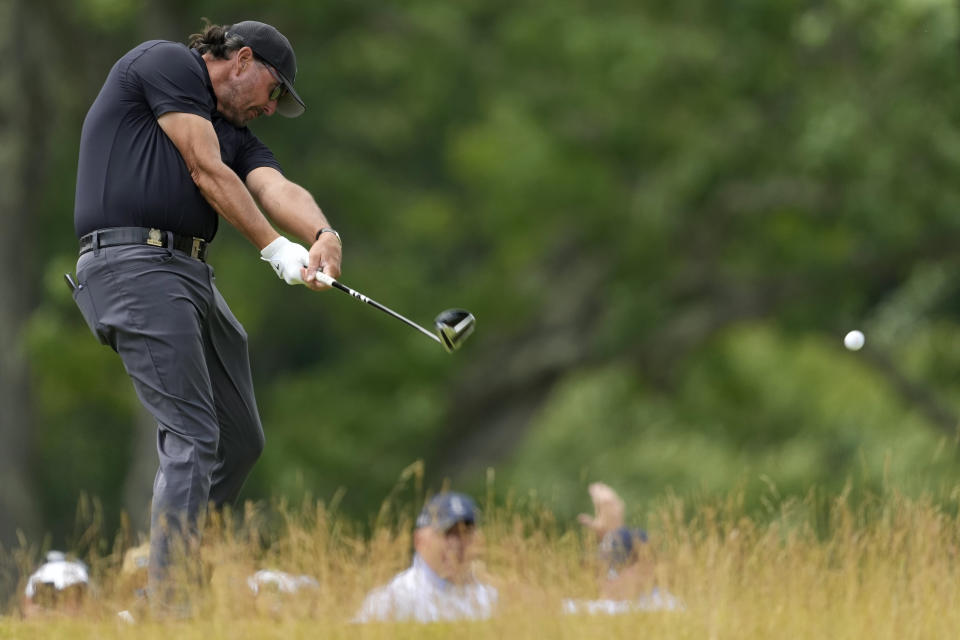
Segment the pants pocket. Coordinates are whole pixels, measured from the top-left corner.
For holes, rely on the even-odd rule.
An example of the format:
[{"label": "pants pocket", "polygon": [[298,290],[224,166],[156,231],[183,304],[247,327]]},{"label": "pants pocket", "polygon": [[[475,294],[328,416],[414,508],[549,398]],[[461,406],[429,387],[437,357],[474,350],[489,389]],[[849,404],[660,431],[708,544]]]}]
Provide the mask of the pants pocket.
[{"label": "pants pocket", "polygon": [[106,345],[110,344],[100,323],[98,316],[89,288],[81,282],[73,292],[73,297],[88,327],[101,344]]}]

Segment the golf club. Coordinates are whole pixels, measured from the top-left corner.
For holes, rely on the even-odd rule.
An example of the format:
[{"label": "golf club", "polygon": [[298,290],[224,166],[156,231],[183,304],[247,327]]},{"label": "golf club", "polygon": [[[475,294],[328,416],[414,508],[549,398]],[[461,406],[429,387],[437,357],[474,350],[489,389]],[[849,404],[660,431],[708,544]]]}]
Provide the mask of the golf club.
[{"label": "golf club", "polygon": [[396,312],[343,284],[321,271],[317,271],[315,275],[316,279],[378,309],[416,329],[433,340],[441,344],[448,353],[458,349],[475,328],[475,317],[466,310],[458,309],[451,309],[443,311],[436,317],[435,322],[436,334]]}]

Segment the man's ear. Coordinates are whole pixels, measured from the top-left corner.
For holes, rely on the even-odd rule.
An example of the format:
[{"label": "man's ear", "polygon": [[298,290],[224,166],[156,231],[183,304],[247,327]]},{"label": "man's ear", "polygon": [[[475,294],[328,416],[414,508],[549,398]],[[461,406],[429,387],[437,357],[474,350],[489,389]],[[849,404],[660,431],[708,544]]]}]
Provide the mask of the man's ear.
[{"label": "man's ear", "polygon": [[235,63],[236,69],[238,73],[244,71],[246,67],[253,63],[254,59],[254,55],[251,48],[248,46],[244,46],[237,50],[236,54]]}]

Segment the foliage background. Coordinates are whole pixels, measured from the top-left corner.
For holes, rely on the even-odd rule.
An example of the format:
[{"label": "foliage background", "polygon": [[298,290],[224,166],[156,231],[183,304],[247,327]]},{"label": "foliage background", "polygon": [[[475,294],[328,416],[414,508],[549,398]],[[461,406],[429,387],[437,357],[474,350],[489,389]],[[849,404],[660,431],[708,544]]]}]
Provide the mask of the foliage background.
[{"label": "foliage background", "polygon": [[[154,0],[6,1],[5,55],[3,136],[12,173],[2,230],[11,246],[3,275],[4,436],[8,461],[0,542],[15,544],[15,530],[74,545],[74,512],[81,493],[98,497],[108,522],[117,524],[124,509],[142,526],[155,467],[152,424],[141,412],[118,359],[90,336],[61,281],[76,259],[71,219],[78,139],[83,117],[114,60],[145,38],[185,40],[205,16],[220,24],[256,18],[278,26],[296,46],[305,116],[253,123],[253,130],[273,148],[290,178],[310,189],[345,239],[344,282],[426,324],[442,307],[467,307],[478,317],[477,333],[451,358],[407,328],[334,292],[321,295],[280,284],[239,234],[223,223],[211,253],[219,287],[248,331],[267,448],[244,490],[244,498],[317,496],[368,523],[404,468],[423,459],[427,484],[483,492],[492,476],[502,493],[539,497],[565,519],[587,508],[586,482],[602,478],[626,496],[632,518],[643,524],[649,501],[667,491],[700,497],[743,488],[748,506],[770,496],[804,495],[813,486],[839,489],[848,481],[920,494],[956,484],[960,346],[957,322],[958,136],[957,6],[944,0],[762,1],[515,0],[282,2]],[[868,346],[857,354],[843,350],[842,335],[852,327],[865,330]]]}]

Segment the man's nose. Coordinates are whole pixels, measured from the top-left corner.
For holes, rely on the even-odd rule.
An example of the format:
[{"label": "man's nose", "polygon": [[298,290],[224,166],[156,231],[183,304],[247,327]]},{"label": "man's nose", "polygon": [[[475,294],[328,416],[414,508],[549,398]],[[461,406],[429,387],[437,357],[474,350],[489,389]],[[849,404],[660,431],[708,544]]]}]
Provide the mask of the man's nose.
[{"label": "man's nose", "polygon": [[450,535],[447,539],[447,543],[450,550],[460,554],[466,546],[466,542],[461,535]]},{"label": "man's nose", "polygon": [[263,111],[264,115],[269,116],[273,115],[276,111],[278,103],[278,100],[269,100]]}]

